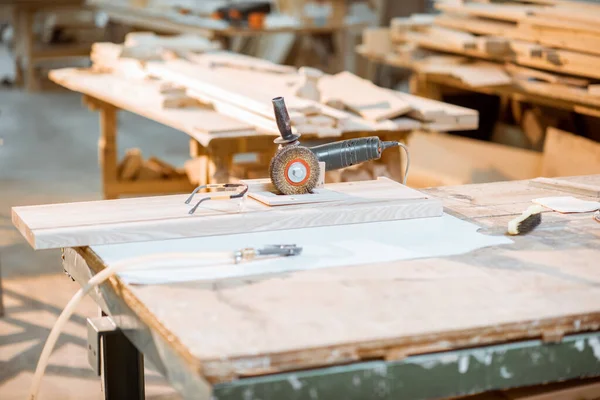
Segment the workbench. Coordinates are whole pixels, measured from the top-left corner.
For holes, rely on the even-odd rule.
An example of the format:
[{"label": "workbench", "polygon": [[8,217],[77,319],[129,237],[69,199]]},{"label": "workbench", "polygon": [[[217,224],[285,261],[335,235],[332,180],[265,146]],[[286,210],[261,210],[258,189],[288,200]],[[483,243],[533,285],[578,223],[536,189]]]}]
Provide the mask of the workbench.
[{"label": "workbench", "polygon": [[[185,398],[208,399],[211,389],[214,399],[304,399],[331,398],[360,399],[383,398],[424,399],[446,397],[600,375],[600,273],[597,268],[600,245],[600,224],[588,213],[570,215],[544,211],[541,225],[529,235],[511,237],[514,243],[488,247],[459,255],[281,273],[249,277],[156,285],[128,285],[115,276],[91,295],[116,325],[122,339],[109,341],[104,351],[105,365],[113,366],[113,373],[105,368],[105,388],[123,388],[126,398],[143,398],[142,356],[153,364]],[[536,187],[527,180],[426,189],[427,194],[442,200],[446,213],[477,224],[485,235],[504,235],[508,221],[525,210],[534,198],[573,195],[560,190]],[[63,249],[64,271],[82,285],[108,264],[90,247]],[[565,180],[600,186],[600,175],[565,178]],[[120,245],[124,253],[134,243]],[[580,199],[599,200],[578,195]]]},{"label": "workbench", "polygon": [[[50,71],[49,78],[58,84],[84,95],[84,101],[90,108],[99,112],[100,120],[99,156],[102,174],[103,195],[105,199],[113,199],[125,195],[158,194],[190,192],[196,185],[227,182],[231,179],[234,162],[234,155],[241,153],[256,153],[260,164],[267,166],[277,148],[273,141],[276,135],[259,130],[247,133],[241,132],[209,132],[207,127],[235,121],[222,115],[207,107],[195,107],[178,109],[162,108],[160,104],[153,101],[157,94],[155,88],[149,83],[130,79],[110,74],[99,74],[86,70],[65,69]],[[128,111],[145,117],[180,131],[190,136],[190,157],[201,161],[205,166],[191,184],[187,177],[172,179],[129,181],[120,180],[118,175],[117,130],[117,115],[119,110]],[[404,128],[400,126],[395,130],[355,132],[345,132],[339,137],[328,137],[320,138],[313,135],[302,135],[308,139],[336,140],[375,135],[385,140],[404,140],[413,127]],[[403,174],[399,152],[389,152],[383,155],[382,160],[394,178],[400,181]]]},{"label": "workbench", "polygon": [[[413,60],[406,57],[391,57],[366,52],[362,47],[358,46],[355,51],[368,61],[368,73],[370,80],[374,79],[374,73],[377,65],[384,65],[411,70],[410,87],[411,93],[417,95],[437,100],[441,100],[444,94],[452,94],[470,92],[499,96],[504,99],[512,100],[514,104],[527,103],[556,108],[594,117],[600,117],[600,98],[590,95],[585,88],[573,87],[544,82],[519,79],[514,79],[510,85],[488,86],[470,86],[453,77],[443,74],[432,73],[419,71],[417,60]],[[513,110],[518,112],[513,106]]]},{"label": "workbench", "polygon": [[[329,34],[334,35],[339,49],[336,53],[335,68],[343,71],[345,50],[347,46],[345,38],[346,33],[353,30],[359,31],[368,24],[364,21],[348,21],[346,17],[348,13],[346,2],[337,0],[333,2],[332,15],[327,23],[323,24],[309,23],[299,20],[292,24],[290,21],[272,26],[266,25],[260,29],[234,26],[222,21],[211,20],[210,18],[192,15],[186,15],[179,13],[174,9],[170,10],[155,9],[151,6],[134,6],[121,2],[102,0],[92,0],[87,3],[103,14],[111,21],[138,29],[167,34],[196,34],[220,41],[225,49],[230,49],[233,38],[250,37],[287,33],[303,36]],[[286,9],[281,12],[291,11]]]},{"label": "workbench", "polygon": [[179,14],[174,10],[170,13],[165,14],[164,10],[154,10],[150,7],[138,7],[118,2],[102,0],[94,0],[87,2],[97,10],[106,14],[110,19],[120,23],[143,29],[174,34],[181,34],[188,33],[197,34],[211,38],[220,38],[224,40],[236,36],[251,36],[265,34],[287,33],[312,34],[334,33],[343,30],[364,27],[366,23],[344,23],[345,8],[333,17],[334,22],[324,25],[298,23],[297,25],[267,26],[260,29],[232,26],[222,22],[200,17],[187,17],[183,14]]},{"label": "workbench", "polygon": [[14,58],[15,66],[15,81],[17,85],[24,84],[28,91],[34,91],[36,87],[35,67],[40,61],[44,61],[89,56],[90,45],[72,45],[40,46],[35,43],[34,30],[34,18],[37,13],[71,9],[78,10],[83,7],[83,0],[59,0],[50,2],[38,0],[1,0],[0,4],[12,7],[13,16],[12,20],[15,42]]}]

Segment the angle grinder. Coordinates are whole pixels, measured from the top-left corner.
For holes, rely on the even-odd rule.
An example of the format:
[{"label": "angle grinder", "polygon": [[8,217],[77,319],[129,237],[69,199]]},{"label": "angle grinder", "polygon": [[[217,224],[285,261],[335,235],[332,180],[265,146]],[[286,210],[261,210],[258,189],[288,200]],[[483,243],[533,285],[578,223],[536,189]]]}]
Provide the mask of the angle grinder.
[{"label": "angle grinder", "polygon": [[[273,140],[279,147],[269,166],[269,175],[274,186],[282,194],[287,195],[311,193],[318,183],[320,172],[319,162],[325,162],[325,171],[341,169],[368,161],[380,159],[383,151],[389,148],[401,146],[406,152],[407,158],[406,173],[409,166],[408,151],[402,143],[395,141],[383,141],[377,136],[345,140],[311,147],[302,146],[299,141],[300,134],[292,132],[290,119],[283,96],[272,99],[276,121],[281,136]],[[405,184],[407,172],[403,179]]]}]

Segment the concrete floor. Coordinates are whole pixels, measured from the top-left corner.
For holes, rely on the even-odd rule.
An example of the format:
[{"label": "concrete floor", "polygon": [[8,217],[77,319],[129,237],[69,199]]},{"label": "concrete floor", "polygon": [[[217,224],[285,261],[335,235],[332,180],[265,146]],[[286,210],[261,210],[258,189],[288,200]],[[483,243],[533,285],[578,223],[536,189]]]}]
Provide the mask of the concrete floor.
[{"label": "concrete floor", "polygon": [[[14,89],[0,88],[0,175],[0,265],[6,315],[0,321],[0,400],[26,399],[32,375],[45,340],[56,319],[78,286],[63,274],[58,251],[33,251],[11,224],[10,210],[12,206],[100,199],[100,177],[97,160],[98,116],[83,106],[79,95],[61,90],[31,94]],[[87,364],[85,318],[97,316],[99,310],[89,298],[71,319],[54,352],[42,386],[40,399],[99,399],[103,397],[98,379]],[[184,134],[128,113],[119,115],[119,147],[121,155],[129,147],[139,147],[145,155],[156,155],[176,165],[182,165],[188,155],[188,139]],[[147,369],[147,398],[173,398],[173,391],[163,378]],[[13,74],[10,56],[6,48],[0,47],[0,76]]]}]

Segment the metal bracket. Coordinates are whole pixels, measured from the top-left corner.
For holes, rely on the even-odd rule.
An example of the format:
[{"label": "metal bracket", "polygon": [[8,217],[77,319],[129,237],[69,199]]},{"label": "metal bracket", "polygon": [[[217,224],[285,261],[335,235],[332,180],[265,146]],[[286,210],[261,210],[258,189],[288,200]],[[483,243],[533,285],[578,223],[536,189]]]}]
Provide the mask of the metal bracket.
[{"label": "metal bracket", "polygon": [[88,361],[93,370],[96,372],[97,376],[101,376],[101,340],[103,336],[113,334],[118,332],[118,328],[111,318],[107,316],[103,317],[91,318],[87,318],[88,359]]}]

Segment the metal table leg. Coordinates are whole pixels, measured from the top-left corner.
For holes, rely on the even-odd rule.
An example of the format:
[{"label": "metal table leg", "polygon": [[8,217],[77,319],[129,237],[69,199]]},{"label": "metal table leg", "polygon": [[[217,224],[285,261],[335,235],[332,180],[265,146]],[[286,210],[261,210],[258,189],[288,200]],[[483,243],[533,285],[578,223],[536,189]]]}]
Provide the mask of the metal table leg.
[{"label": "metal table leg", "polygon": [[104,391],[106,400],[131,400],[138,399],[142,400],[145,398],[144,381],[144,367],[143,356],[121,331],[117,330],[114,334],[104,336],[102,350],[102,374]]},{"label": "metal table leg", "polygon": [[144,374],[144,364],[143,355],[129,340],[122,331],[118,329],[110,317],[101,317],[88,320],[88,360],[97,373],[101,373],[105,400],[141,400],[145,399]]}]

